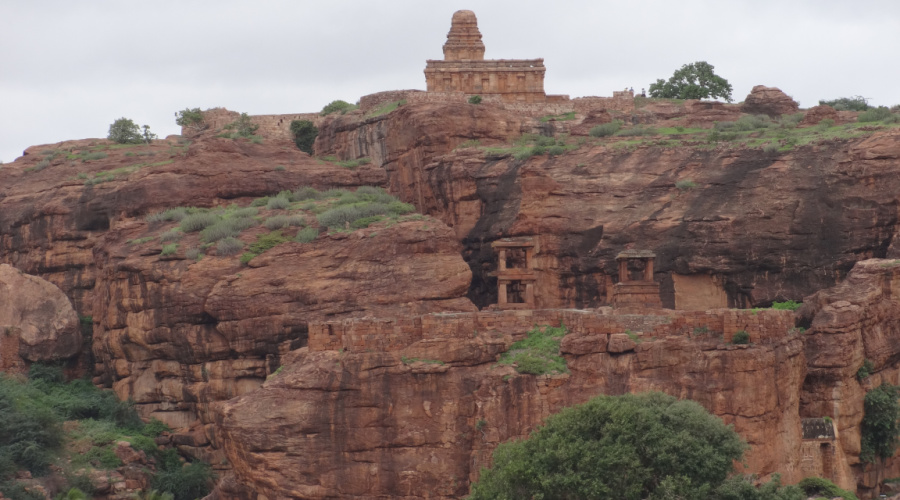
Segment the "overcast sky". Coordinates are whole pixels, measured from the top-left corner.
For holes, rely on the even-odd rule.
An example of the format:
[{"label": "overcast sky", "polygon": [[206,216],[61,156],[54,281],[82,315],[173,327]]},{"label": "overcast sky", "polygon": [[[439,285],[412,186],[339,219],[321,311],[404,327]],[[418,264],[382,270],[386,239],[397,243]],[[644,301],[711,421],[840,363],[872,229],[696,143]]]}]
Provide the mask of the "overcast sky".
[{"label": "overcast sky", "polygon": [[733,85],[735,101],[741,101],[754,85],[778,86],[806,108],[820,100],[860,94],[878,106],[900,104],[900,0],[554,0],[445,0],[277,0],[144,1],[0,0],[0,161],[11,162],[29,146],[83,138],[106,137],[109,125],[120,116],[129,118],[162,136],[178,133],[173,112],[188,107],[223,107],[252,114],[280,114],[317,111],[335,98],[355,102],[363,95],[391,89],[424,89],[425,59],[439,59],[454,10],[475,10],[486,47],[486,58],[545,58],[545,91],[554,94],[606,96],[629,85],[637,91],[659,78],[667,78],[684,63],[705,60]]}]

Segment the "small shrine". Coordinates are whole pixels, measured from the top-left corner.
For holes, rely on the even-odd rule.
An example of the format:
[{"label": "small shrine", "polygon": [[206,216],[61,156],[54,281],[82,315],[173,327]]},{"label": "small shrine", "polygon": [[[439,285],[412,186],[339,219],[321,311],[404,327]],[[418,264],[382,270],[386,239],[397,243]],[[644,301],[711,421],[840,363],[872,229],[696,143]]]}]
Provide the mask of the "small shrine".
[{"label": "small shrine", "polygon": [[653,280],[655,253],[648,250],[637,250],[629,249],[619,253],[616,258],[618,266],[618,280],[613,289],[612,306],[619,308],[627,307],[636,308],[646,308],[661,309],[662,305],[659,293],[659,284]]},{"label": "small shrine", "polygon": [[535,305],[534,287],[536,280],[533,264],[534,242],[530,239],[502,239],[492,243],[492,248],[497,252],[498,260],[496,275],[498,282],[498,309],[533,309]]}]

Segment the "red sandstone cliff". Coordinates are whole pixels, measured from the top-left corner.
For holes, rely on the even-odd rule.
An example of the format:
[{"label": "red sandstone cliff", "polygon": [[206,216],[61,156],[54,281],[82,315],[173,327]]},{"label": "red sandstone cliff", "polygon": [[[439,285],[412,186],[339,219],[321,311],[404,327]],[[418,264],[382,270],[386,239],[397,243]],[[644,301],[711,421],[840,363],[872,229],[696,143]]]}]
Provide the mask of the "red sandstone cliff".
[{"label": "red sandstone cliff", "polygon": [[[472,322],[473,338],[420,332],[407,338],[390,329],[364,333],[368,341],[305,349],[310,321],[373,316],[415,324],[420,313],[469,310],[495,302],[494,259],[489,243],[504,236],[531,236],[537,245],[538,306],[590,308],[607,304],[606,291],[615,274],[614,255],[626,246],[655,250],[665,305],[682,309],[764,305],[773,300],[797,299],[842,281],[857,260],[900,256],[895,238],[900,175],[900,135],[890,130],[855,139],[827,141],[780,153],[724,148],[643,146],[627,149],[592,140],[565,154],[517,160],[510,155],[454,148],[468,141],[500,146],[523,133],[576,133],[580,120],[543,122],[491,104],[408,104],[385,116],[369,117],[360,112],[322,119],[316,152],[348,159],[370,156],[374,163],[352,170],[311,158],[289,143],[267,138],[263,144],[214,138],[214,129],[187,143],[174,138],[135,148],[109,148],[107,140],[77,141],[30,148],[27,155],[0,169],[0,260],[56,283],[72,300],[79,315],[93,315],[97,380],[138,401],[141,409],[180,425],[196,425],[175,438],[182,448],[219,463],[225,449],[238,477],[264,492],[302,495],[460,495],[498,441],[525,434],[553,411],[596,394],[655,389],[698,400],[734,425],[755,447],[749,459],[755,473],[779,471],[796,480],[808,466],[798,450],[798,418],[831,416],[837,424],[841,456],[833,476],[847,487],[859,476],[864,486],[873,484],[855,461],[862,395],[869,384],[896,376],[894,301],[882,284],[895,279],[870,266],[870,278],[846,281],[847,288],[809,300],[822,310],[808,313],[812,327],[808,338],[787,334],[789,319],[751,348],[723,348],[722,342],[692,338],[692,330],[658,331],[633,346],[623,330],[643,331],[630,324],[572,331],[564,346],[573,373],[539,380],[492,367],[494,356],[530,327],[536,317],[483,313],[486,324]],[[150,212],[179,205],[217,206],[239,203],[303,184],[320,188],[383,185],[435,218],[323,238],[311,249],[295,243],[278,247],[242,267],[236,258],[160,258],[159,244],[128,244],[152,231],[142,218]],[[682,108],[634,113],[633,119],[644,124],[669,118],[683,124],[737,116],[737,108],[690,102]],[[879,374],[860,385],[853,377],[861,358],[876,360]],[[285,370],[257,389],[279,363]],[[241,395],[218,411],[214,403]],[[680,189],[676,183],[687,179],[696,186]],[[408,362],[415,357],[446,363]]]}]

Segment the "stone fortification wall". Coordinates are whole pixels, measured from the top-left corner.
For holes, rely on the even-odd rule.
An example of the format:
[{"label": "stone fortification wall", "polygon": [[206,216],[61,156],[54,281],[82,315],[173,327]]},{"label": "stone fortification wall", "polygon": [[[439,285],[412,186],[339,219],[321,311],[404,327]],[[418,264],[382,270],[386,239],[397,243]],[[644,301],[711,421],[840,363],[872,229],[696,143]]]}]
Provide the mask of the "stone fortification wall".
[{"label": "stone fortification wall", "polygon": [[[294,120],[309,120],[318,126],[322,119],[319,113],[300,113],[296,114],[268,115],[251,115],[251,121],[260,126],[256,134],[268,139],[275,139],[292,140],[290,129],[290,123]],[[239,118],[240,113],[222,108],[214,108],[203,111],[204,120],[211,130],[218,131]],[[189,135],[189,131],[182,128],[182,135]]]},{"label": "stone fortification wall", "polygon": [[604,109],[608,111],[616,111],[624,113],[633,113],[635,109],[633,92],[628,91],[614,91],[612,97],[587,96],[573,99],[572,102],[575,112],[581,114],[587,114],[592,111]]},{"label": "stone fortification wall", "polygon": [[660,338],[672,336],[688,336],[700,339],[711,339],[730,341],[735,332],[743,330],[749,333],[751,342],[764,344],[773,343],[788,336],[794,325],[794,315],[791,311],[764,310],[760,311],[724,309],[705,311],[681,311],[667,310],[662,314],[637,314],[621,315],[606,313],[602,310],[570,310],[548,309],[542,310],[485,311],[473,313],[444,313],[394,319],[350,319],[338,321],[310,323],[308,344],[311,351],[344,350],[350,352],[383,351],[398,351],[406,348],[415,342],[432,339],[471,339],[480,332],[497,332],[519,338],[536,325],[565,325],[570,333],[595,336],[598,343],[610,343],[610,336],[623,334],[627,331],[644,338]]},{"label": "stone fortification wall", "polygon": [[419,90],[409,89],[407,90],[396,90],[380,92],[361,97],[359,101],[359,109],[364,113],[368,113],[377,109],[386,104],[404,100],[408,102],[420,102],[414,100],[426,92]]}]

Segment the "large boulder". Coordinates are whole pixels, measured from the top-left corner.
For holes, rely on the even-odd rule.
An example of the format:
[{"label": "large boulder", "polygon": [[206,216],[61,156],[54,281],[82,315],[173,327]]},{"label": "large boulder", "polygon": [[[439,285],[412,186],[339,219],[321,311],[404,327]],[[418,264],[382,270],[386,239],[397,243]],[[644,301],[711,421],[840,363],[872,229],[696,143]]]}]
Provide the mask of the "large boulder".
[{"label": "large boulder", "polygon": [[820,105],[809,109],[804,116],[803,120],[800,122],[799,127],[806,127],[819,124],[821,121],[829,119],[836,123],[840,120],[838,113],[835,109],[827,105]]},{"label": "large boulder", "polygon": [[799,104],[781,90],[775,87],[768,87],[761,85],[756,85],[751,91],[746,98],[741,108],[742,113],[755,114],[764,114],[774,117],[798,112]]},{"label": "large boulder", "polygon": [[12,367],[21,365],[21,360],[32,362],[45,362],[66,359],[78,354],[82,341],[79,318],[66,295],[53,284],[43,279],[26,274],[8,264],[0,264],[0,367]]}]

